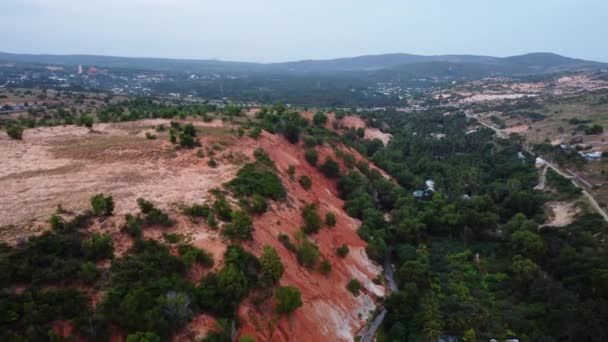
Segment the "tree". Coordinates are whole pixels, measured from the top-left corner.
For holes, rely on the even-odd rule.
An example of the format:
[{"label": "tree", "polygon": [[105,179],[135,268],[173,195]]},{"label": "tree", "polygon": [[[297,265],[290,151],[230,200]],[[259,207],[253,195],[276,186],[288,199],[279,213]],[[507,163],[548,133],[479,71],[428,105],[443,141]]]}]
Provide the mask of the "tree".
[{"label": "tree", "polygon": [[235,211],[232,213],[232,217],[231,221],[222,232],[222,234],[232,240],[241,241],[252,240],[253,224],[251,219],[244,211]]},{"label": "tree", "polygon": [[314,268],[318,260],[319,256],[319,251],[318,246],[309,241],[305,239],[302,243],[297,250],[297,259],[300,264],[308,268]]},{"label": "tree", "polygon": [[331,263],[327,260],[323,260],[319,265],[319,271],[324,275],[328,275],[331,273],[332,267]]},{"label": "tree", "polygon": [[336,224],[336,218],[335,214],[330,212],[331,213],[327,213],[325,217],[325,224],[330,227],[334,227]]},{"label": "tree", "polygon": [[307,176],[301,176],[299,180],[299,184],[306,190],[308,190],[312,187],[312,183],[311,179]]},{"label": "tree", "polygon": [[318,232],[321,227],[321,219],[317,211],[317,208],[315,204],[310,204],[303,208],[302,212],[302,216],[304,220],[304,226],[300,229],[306,234],[313,234]]},{"label": "tree", "polygon": [[6,132],[8,136],[12,139],[17,140],[21,140],[22,138],[23,130],[24,129],[19,126],[15,125],[11,125],[6,128]]},{"label": "tree", "polygon": [[523,285],[527,284],[537,277],[540,271],[539,266],[531,260],[520,255],[515,255],[512,259],[511,269],[514,275],[514,279],[518,284]]},{"label": "tree", "polygon": [[302,306],[302,302],[300,290],[296,288],[291,286],[282,286],[277,289],[275,293],[276,307],[276,311],[280,314],[290,314],[298,308]]},{"label": "tree", "polygon": [[95,194],[90,200],[93,212],[97,216],[108,216],[112,215],[114,208],[114,202],[112,196],[107,196],[107,197],[102,194]]},{"label": "tree", "polygon": [[422,310],[421,314],[422,328],[422,332],[427,341],[436,341],[438,337],[442,335],[443,324],[442,323],[441,312],[439,303],[435,294],[431,290],[431,292],[423,297],[421,302]]},{"label": "tree", "polygon": [[317,151],[313,148],[312,148],[305,150],[305,158],[308,163],[313,166],[316,166],[318,159],[318,155]]},{"label": "tree", "polygon": [[270,246],[267,245],[263,247],[263,253],[259,260],[261,268],[260,281],[265,286],[277,283],[280,279],[284,272],[284,267],[278,254],[276,250]]},{"label": "tree", "polygon": [[337,254],[342,258],[345,258],[348,254],[349,253],[349,249],[347,245],[346,244],[342,244],[337,250]]},{"label": "tree", "polygon": [[340,169],[339,165],[335,160],[330,157],[327,157],[325,161],[320,167],[320,169],[325,175],[326,176],[330,178],[338,178],[340,175]]},{"label": "tree", "polygon": [[156,334],[153,332],[148,332],[150,331],[146,332],[138,332],[133,334],[129,334],[126,339],[126,342],[160,342],[161,338]]},{"label": "tree", "polygon": [[362,287],[360,282],[357,280],[353,278],[348,283],[346,287],[353,295],[358,296]]},{"label": "tree", "polygon": [[111,237],[106,234],[92,233],[90,237],[82,242],[82,247],[84,255],[87,259],[92,260],[108,259],[113,257],[114,248]]},{"label": "tree", "polygon": [[313,117],[313,123],[318,126],[322,126],[326,124],[327,120],[327,116],[321,112],[317,112]]},{"label": "tree", "polygon": [[536,233],[525,229],[521,229],[513,233],[510,238],[510,245],[513,250],[513,254],[521,254],[522,256],[537,260],[544,254],[546,248],[543,239]]}]

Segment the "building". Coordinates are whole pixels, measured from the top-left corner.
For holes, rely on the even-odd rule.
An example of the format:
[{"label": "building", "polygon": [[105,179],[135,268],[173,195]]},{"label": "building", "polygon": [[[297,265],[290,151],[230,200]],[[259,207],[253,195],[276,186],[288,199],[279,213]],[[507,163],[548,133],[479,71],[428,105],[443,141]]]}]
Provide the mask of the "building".
[{"label": "building", "polygon": [[601,160],[602,154],[603,153],[599,151],[595,151],[593,152],[589,152],[583,153],[585,152],[579,152],[583,157],[589,161],[596,161]]},{"label": "building", "polygon": [[547,165],[547,162],[543,159],[537,156],[535,164],[537,168],[541,168]]}]

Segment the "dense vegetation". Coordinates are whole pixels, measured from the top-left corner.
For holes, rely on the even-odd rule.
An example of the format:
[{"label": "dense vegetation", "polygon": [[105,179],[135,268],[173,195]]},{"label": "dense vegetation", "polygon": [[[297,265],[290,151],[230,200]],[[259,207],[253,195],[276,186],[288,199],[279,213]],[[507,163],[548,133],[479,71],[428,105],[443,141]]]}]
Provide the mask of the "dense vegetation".
[{"label": "dense vegetation", "polygon": [[[597,215],[585,215],[565,228],[538,228],[545,219],[542,208],[544,202],[565,192],[569,197],[577,193],[568,182],[548,173],[548,184],[557,190],[558,195],[546,194],[534,191],[538,178],[531,155],[522,161],[516,157],[521,148],[518,139],[495,139],[492,131],[483,129],[466,135],[468,120],[460,113],[444,116],[442,111],[429,111],[405,115],[389,111],[363,114],[369,124],[377,127],[386,122],[394,138],[387,147],[378,147],[354,134],[345,136],[346,140],[399,182],[396,186],[363,164],[341,177],[338,187],[348,213],[364,221],[358,232],[368,241],[367,254],[380,262],[389,257],[396,266],[395,278],[400,290],[386,298],[388,313],[379,339],[388,341],[433,340],[441,336],[456,336],[470,340],[518,338],[522,341],[584,340],[601,341],[607,338],[608,330],[600,323],[608,318],[608,295],[604,276],[608,254],[603,238],[608,231],[608,225]],[[433,132],[446,134],[442,139],[434,139]],[[416,198],[410,194],[419,189],[422,197]],[[429,190],[425,180],[433,180],[433,189]],[[390,220],[384,220],[383,213],[390,213]],[[342,247],[338,252],[342,256],[348,251]]]}]

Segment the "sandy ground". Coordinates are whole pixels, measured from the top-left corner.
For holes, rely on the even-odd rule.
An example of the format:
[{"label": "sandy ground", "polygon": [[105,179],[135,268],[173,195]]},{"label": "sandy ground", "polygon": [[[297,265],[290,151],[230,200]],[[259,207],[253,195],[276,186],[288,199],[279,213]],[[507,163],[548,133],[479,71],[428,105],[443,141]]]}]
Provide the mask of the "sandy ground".
[{"label": "sandy ground", "polygon": [[[89,197],[99,192],[112,195],[116,204],[115,214],[122,215],[136,211],[136,198],[143,197],[166,209],[182,203],[203,202],[209,195],[207,191],[234,177],[239,165],[221,162],[217,168],[207,166],[208,158],[198,158],[195,150],[179,150],[169,143],[165,135],[158,134],[158,140],[149,140],[144,137],[144,133],[159,123],[170,124],[166,120],[145,120],[137,122],[120,124],[96,124],[93,132],[86,128],[73,126],[31,129],[25,131],[23,141],[10,140],[6,135],[0,136],[0,188],[4,196],[0,196],[0,239],[6,241],[36,232],[60,203],[65,210],[80,211],[89,207]],[[210,133],[222,123],[200,123]],[[202,137],[203,146],[220,137]]]},{"label": "sandy ground", "polygon": [[551,219],[543,226],[558,227],[563,227],[568,225],[573,222],[575,217],[579,210],[576,206],[576,203],[570,202],[551,202],[547,203],[547,207],[551,212]]},{"label": "sandy ground", "polygon": [[503,130],[504,131],[508,133],[520,133],[525,132],[529,129],[528,125],[518,125],[516,126],[510,127]]}]

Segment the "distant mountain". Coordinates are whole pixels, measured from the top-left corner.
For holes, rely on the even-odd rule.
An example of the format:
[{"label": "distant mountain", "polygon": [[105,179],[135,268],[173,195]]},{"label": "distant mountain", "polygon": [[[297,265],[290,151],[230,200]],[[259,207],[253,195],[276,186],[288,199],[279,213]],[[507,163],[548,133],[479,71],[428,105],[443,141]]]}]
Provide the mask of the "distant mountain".
[{"label": "distant mountain", "polygon": [[398,53],[323,60],[308,60],[278,63],[255,63],[212,60],[167,59],[157,58],[137,58],[85,55],[41,55],[0,53],[0,61],[7,61],[23,63],[63,65],[93,65],[101,67],[122,68],[161,71],[166,72],[271,73],[283,74],[288,73],[298,74],[303,73],[360,73],[377,72],[382,75],[398,72],[404,77],[455,76],[459,77],[503,75],[536,74],[569,71],[590,70],[607,67],[608,64],[571,58],[549,53],[533,53],[502,58],[498,57],[469,55],[444,55],[428,56]]},{"label": "distant mountain", "polygon": [[427,56],[397,53],[399,54],[386,54],[324,60],[309,60],[270,64],[273,66],[291,71],[304,72],[325,72],[348,71],[377,70],[405,64],[436,62],[473,63],[487,63],[498,59],[494,57],[469,55],[449,55]]}]

